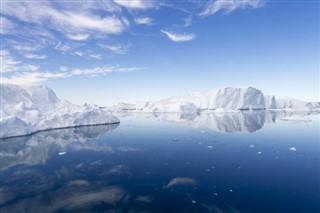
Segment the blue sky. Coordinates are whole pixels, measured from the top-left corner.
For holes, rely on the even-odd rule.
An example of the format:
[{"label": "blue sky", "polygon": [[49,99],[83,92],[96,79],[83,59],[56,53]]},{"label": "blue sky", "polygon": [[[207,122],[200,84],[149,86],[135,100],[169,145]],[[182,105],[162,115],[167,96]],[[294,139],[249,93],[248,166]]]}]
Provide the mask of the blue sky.
[{"label": "blue sky", "polygon": [[190,1],[146,1],[142,0],[78,1],[67,0],[61,1],[15,1],[1,0],[1,82],[26,85],[42,84],[50,87],[62,98],[81,105],[85,102],[103,105],[111,105],[122,101],[131,102],[142,100],[156,100],[166,97],[196,91],[206,91],[214,88],[228,86],[239,87],[252,86],[260,89],[266,94],[294,97],[308,101],[319,101],[319,1],[234,0]]}]

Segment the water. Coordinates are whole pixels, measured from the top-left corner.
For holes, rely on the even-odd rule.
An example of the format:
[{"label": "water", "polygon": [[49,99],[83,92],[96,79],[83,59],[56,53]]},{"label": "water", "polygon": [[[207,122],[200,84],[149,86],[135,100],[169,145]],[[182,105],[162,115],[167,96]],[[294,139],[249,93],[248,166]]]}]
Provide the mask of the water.
[{"label": "water", "polygon": [[320,212],[319,122],[319,115],[298,115],[313,120],[309,122],[286,121],[280,119],[289,115],[284,113],[244,112],[238,113],[191,115],[169,114],[121,114],[121,125],[114,125],[74,128],[42,132],[31,136],[1,140],[1,185],[0,212],[6,212],[300,212],[307,213]]}]

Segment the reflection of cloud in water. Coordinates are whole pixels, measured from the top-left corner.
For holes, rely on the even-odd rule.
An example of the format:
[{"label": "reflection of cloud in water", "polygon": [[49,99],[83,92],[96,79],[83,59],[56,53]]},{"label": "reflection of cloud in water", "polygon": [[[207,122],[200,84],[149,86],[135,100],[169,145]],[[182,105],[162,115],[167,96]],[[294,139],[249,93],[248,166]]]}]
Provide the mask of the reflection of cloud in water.
[{"label": "reflection of cloud in water", "polygon": [[149,196],[137,196],[136,201],[146,203],[150,203],[152,200],[153,199]]},{"label": "reflection of cloud in water", "polygon": [[79,187],[84,186],[89,186],[89,182],[85,180],[74,180],[70,181],[67,185],[70,187],[71,186],[77,186],[75,187],[81,186]]},{"label": "reflection of cloud in water", "polygon": [[216,205],[212,204],[201,203],[200,206],[203,207],[203,212],[214,213],[240,213],[240,211],[235,208],[231,206],[228,206],[224,207],[224,209],[221,208]]},{"label": "reflection of cloud in water", "polygon": [[164,188],[168,188],[180,185],[196,185],[197,183],[195,179],[186,177],[177,177],[172,179],[171,179],[168,184],[164,186]]},{"label": "reflection of cloud in water", "polygon": [[[22,212],[19,210],[23,209],[23,212],[63,212],[67,211],[82,212],[90,212],[90,206],[95,205],[102,203],[105,205],[121,205],[121,200],[127,192],[123,188],[119,186],[114,186],[104,187],[100,189],[94,189],[79,187],[68,187],[66,186],[57,191],[51,193],[49,201],[43,198],[45,197],[34,197],[31,199],[22,199],[15,205],[8,205],[5,207],[1,208],[1,212]],[[8,193],[3,196],[7,197]]]},{"label": "reflection of cloud in water", "polygon": [[105,171],[98,175],[103,176],[117,175],[121,175],[130,174],[127,167],[124,165],[114,165],[112,169]]},{"label": "reflection of cloud in water", "polygon": [[29,136],[14,138],[0,140],[1,149],[0,152],[1,163],[0,168],[4,168],[19,164],[40,164],[45,162],[54,154],[62,150],[64,151],[68,147],[75,150],[80,150],[81,148],[96,151],[115,151],[109,147],[102,147],[96,144],[88,144],[88,141],[101,137],[104,134],[117,128],[119,124],[112,124],[110,125],[105,125],[71,128],[47,131],[42,132]]},{"label": "reflection of cloud in water", "polygon": [[102,202],[106,204],[114,204],[120,201],[123,196],[125,195],[125,191],[120,187],[116,186],[112,186],[110,187],[104,188],[100,190],[90,191],[86,191],[75,193],[73,193],[70,197],[70,194],[66,196],[65,194],[63,197],[63,193],[59,193],[60,197],[56,198],[49,208],[48,207],[49,212],[51,212],[73,210],[92,205]]}]

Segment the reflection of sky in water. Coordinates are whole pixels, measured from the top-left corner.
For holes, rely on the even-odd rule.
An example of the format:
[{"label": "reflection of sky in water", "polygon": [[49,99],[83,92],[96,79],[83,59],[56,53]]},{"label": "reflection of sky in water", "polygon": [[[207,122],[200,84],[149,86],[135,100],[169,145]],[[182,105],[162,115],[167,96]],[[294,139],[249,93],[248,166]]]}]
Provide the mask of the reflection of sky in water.
[{"label": "reflection of sky in water", "polygon": [[[108,212],[312,212],[320,212],[319,137],[319,122],[317,114],[310,116],[313,122],[290,122],[277,119],[275,123],[266,115],[261,127],[261,121],[253,121],[260,127],[250,133],[243,129],[229,133],[221,131],[212,131],[212,126],[205,126],[207,119],[193,120],[194,124],[177,120],[177,116],[172,115],[171,120],[167,117],[139,115],[123,117],[120,125],[110,127],[102,126],[50,131],[26,137],[5,140],[1,141],[1,192],[0,207],[1,212],[17,212],[23,208],[28,212],[83,212],[108,210]],[[297,151],[290,151],[289,147],[295,147]]]}]

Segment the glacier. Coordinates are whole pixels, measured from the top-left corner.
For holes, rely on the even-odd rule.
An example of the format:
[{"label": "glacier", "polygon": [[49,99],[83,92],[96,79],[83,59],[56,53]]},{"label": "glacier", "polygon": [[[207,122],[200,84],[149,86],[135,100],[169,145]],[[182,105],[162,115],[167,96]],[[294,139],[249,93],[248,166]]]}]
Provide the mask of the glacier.
[{"label": "glacier", "polygon": [[149,102],[151,101],[141,102],[137,102],[136,104],[120,103],[117,105],[110,108],[111,111],[125,111],[127,110],[145,112],[168,112],[191,113],[196,113],[204,111],[225,112],[230,112],[248,110],[274,110],[297,111],[320,111],[320,102],[307,102],[292,98],[283,98],[274,96],[266,95],[260,90],[252,87],[240,88],[226,87],[216,89],[201,93],[199,92],[195,92],[188,94],[166,98],[159,101]]},{"label": "glacier", "polygon": [[76,105],[64,100],[60,100],[56,95],[53,90],[43,86],[34,86],[26,87],[8,84],[1,84],[0,91],[1,98],[0,117],[0,138],[1,138],[25,135],[44,130],[71,127],[104,124],[114,124],[120,122],[118,118],[111,113],[103,110],[96,106],[89,105],[81,106]]}]

